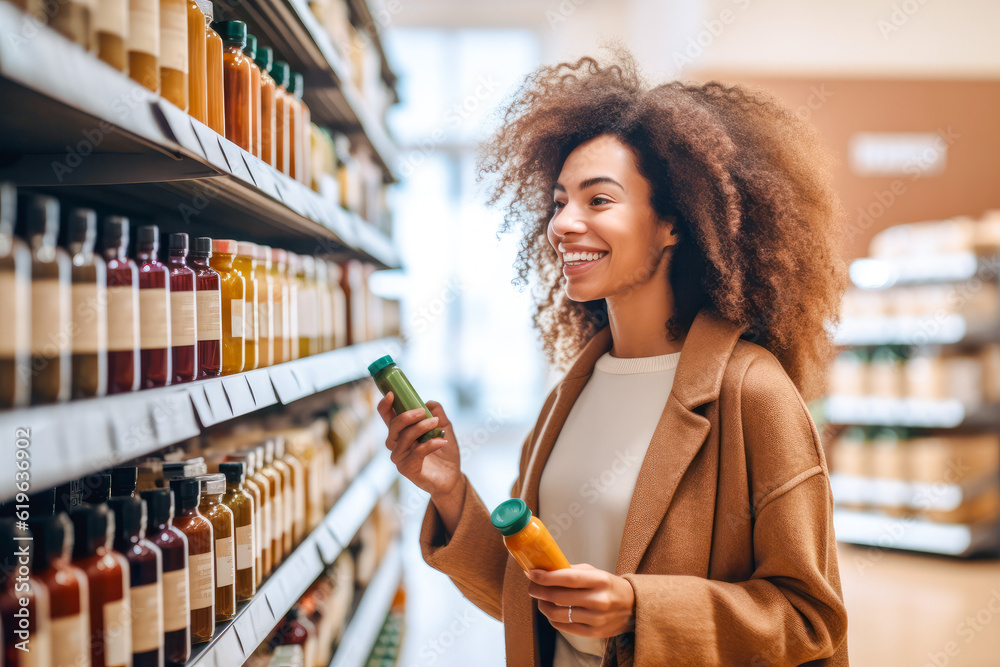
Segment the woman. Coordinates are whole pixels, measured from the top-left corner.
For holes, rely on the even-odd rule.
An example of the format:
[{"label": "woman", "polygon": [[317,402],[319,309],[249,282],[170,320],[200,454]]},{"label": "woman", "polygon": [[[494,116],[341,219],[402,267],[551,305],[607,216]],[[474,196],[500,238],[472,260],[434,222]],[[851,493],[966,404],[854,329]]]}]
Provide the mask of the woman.
[{"label": "woman", "polygon": [[[530,276],[542,286],[535,317],[551,361],[570,364],[567,374],[549,396],[524,447],[512,496],[521,497],[552,531],[574,568],[524,573],[508,555],[483,503],[460,470],[459,446],[442,405],[429,401],[430,419],[419,410],[393,415],[390,394],[377,407],[390,430],[386,442],[400,473],[432,495],[420,535],[424,558],[447,574],[472,602],[504,623],[509,665],[847,665],[846,616],[839,580],[827,465],[817,432],[802,399],[817,397],[832,348],[826,329],[835,320],[846,275],[837,248],[838,205],[830,189],[818,140],[806,123],[764,95],[718,84],[644,86],[628,56],[619,65],[603,67],[591,59],[540,69],[528,78],[506,112],[502,128],[485,148],[484,172],[497,175],[492,201],[508,200],[505,230],[518,223],[526,231],[517,269],[523,282]],[[433,427],[443,427],[446,436],[418,445],[415,439]]]}]

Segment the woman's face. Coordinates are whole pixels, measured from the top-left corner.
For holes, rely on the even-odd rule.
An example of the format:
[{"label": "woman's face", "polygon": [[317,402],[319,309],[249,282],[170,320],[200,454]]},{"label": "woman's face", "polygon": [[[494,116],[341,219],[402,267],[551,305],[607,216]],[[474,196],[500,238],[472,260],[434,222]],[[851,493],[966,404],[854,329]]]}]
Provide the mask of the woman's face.
[{"label": "woman's face", "polygon": [[659,223],[651,203],[651,186],[637,169],[630,149],[617,138],[603,135],[582,144],[572,151],[565,161],[553,190],[556,210],[548,225],[547,238],[559,256],[567,282],[566,290],[568,298],[580,302],[607,298],[647,283],[662,265],[665,248],[676,243],[672,225]]}]

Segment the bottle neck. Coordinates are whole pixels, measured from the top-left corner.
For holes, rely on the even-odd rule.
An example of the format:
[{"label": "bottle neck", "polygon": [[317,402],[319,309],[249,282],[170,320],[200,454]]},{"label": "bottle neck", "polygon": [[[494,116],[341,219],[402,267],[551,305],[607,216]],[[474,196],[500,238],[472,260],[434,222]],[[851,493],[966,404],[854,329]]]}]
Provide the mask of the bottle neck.
[{"label": "bottle neck", "polygon": [[204,267],[206,268],[210,267],[209,261],[209,257],[207,256],[192,254],[190,257],[190,264],[196,266]]},{"label": "bottle neck", "polygon": [[170,264],[182,266],[187,266],[187,251],[178,249],[176,250],[171,250],[168,256],[168,260]]},{"label": "bottle neck", "polygon": [[74,241],[67,244],[71,255],[75,256],[80,255],[87,257],[91,256],[94,251],[94,245],[93,241]]},{"label": "bottle neck", "polygon": [[187,517],[198,516],[200,513],[197,506],[188,508],[181,507],[179,516],[183,517]]},{"label": "bottle neck", "polygon": [[224,41],[224,48],[228,53],[237,54],[241,56],[245,57],[243,50],[244,46],[241,46],[239,42]]},{"label": "bottle neck", "polygon": [[144,262],[157,262],[157,246],[149,244],[140,244],[135,251],[138,259]]},{"label": "bottle neck", "polygon": [[103,256],[108,260],[117,259],[123,261],[127,260],[127,246],[123,243],[105,246],[103,252]]},{"label": "bottle neck", "polygon": [[243,483],[237,482],[227,482],[226,489],[226,494],[232,494],[241,493],[244,489]]},{"label": "bottle neck", "polygon": [[219,505],[221,501],[221,494],[203,494],[201,497],[201,504],[205,505],[209,507]]},{"label": "bottle neck", "polygon": [[234,256],[224,253],[217,253],[213,256],[215,267],[229,270],[233,268]]}]

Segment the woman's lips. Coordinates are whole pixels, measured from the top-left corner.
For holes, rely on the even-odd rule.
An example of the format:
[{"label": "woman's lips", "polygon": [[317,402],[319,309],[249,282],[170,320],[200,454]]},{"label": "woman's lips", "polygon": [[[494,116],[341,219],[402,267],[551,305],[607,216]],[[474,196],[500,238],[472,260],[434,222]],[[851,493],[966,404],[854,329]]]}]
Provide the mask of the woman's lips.
[{"label": "woman's lips", "polygon": [[594,265],[600,264],[607,259],[610,253],[606,253],[601,259],[587,261],[574,265],[564,263],[563,268],[563,274],[566,276],[574,276],[582,274],[592,269]]}]

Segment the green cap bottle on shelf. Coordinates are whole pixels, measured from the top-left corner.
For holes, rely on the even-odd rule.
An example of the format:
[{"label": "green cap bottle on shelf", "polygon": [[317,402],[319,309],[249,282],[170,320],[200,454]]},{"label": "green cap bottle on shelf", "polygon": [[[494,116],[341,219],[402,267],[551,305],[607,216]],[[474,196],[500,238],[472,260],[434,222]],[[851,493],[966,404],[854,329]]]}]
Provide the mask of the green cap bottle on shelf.
[{"label": "green cap bottle on shelf", "polygon": [[302,99],[304,92],[304,78],[302,74],[297,72],[291,72],[291,89],[290,91],[296,99]]},{"label": "green cap bottle on shelf", "polygon": [[290,68],[287,62],[283,61],[274,61],[273,65],[270,72],[277,86],[282,87],[288,90],[290,75]]},{"label": "green cap bottle on shelf", "polygon": [[[393,403],[393,409],[397,415],[407,411],[423,407],[427,419],[433,416],[415,390],[403,372],[395,363],[389,354],[378,359],[369,365],[368,369],[383,397],[391,390],[394,396]],[[418,442],[422,443],[436,437],[444,437],[444,431],[440,428],[434,428],[418,438]]]},{"label": "green cap bottle on shelf", "polygon": [[248,33],[246,36],[246,45],[244,49],[244,52],[246,56],[255,61],[257,52],[257,38],[253,35]]},{"label": "green cap bottle on shelf", "polygon": [[236,20],[217,22],[213,23],[213,27],[225,43],[230,44],[238,44],[241,49],[245,48],[247,44],[247,28],[244,22]]},{"label": "green cap bottle on shelf", "polygon": [[261,47],[257,49],[254,61],[262,71],[270,71],[273,66],[273,49],[270,47]]}]

